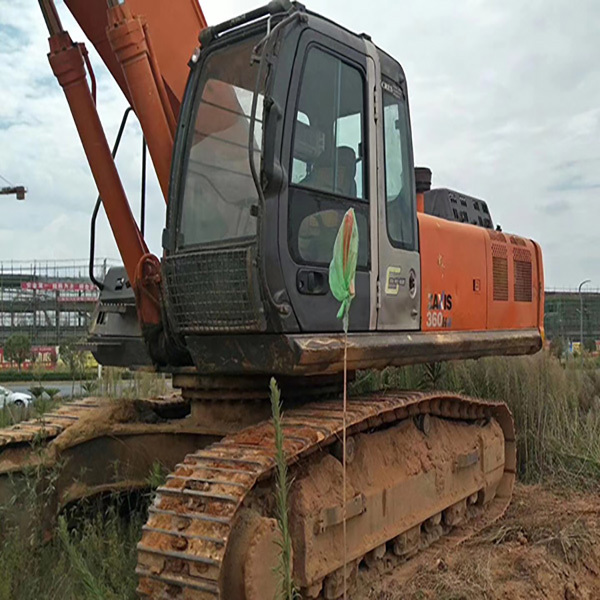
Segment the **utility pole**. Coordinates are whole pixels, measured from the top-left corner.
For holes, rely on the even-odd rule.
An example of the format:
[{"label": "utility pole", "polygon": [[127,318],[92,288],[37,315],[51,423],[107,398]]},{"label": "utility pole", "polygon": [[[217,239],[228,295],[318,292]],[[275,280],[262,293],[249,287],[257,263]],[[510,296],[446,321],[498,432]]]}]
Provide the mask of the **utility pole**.
[{"label": "utility pole", "polygon": [[583,342],[583,304],[582,287],[591,281],[590,279],[586,279],[579,284],[578,290],[580,301],[580,353],[583,358],[584,343]]}]

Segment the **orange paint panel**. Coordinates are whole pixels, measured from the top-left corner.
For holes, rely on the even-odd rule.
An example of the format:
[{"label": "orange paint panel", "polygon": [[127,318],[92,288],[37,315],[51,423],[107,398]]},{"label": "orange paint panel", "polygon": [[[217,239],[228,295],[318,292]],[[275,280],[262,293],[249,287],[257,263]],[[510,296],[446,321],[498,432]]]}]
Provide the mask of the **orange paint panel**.
[{"label": "orange paint panel", "polygon": [[[167,86],[179,103],[174,109],[176,117],[181,102],[189,71],[187,64],[198,42],[198,34],[207,24],[197,0],[127,0],[127,4],[134,15],[143,17],[148,27],[160,72]],[[130,102],[129,94],[121,68],[112,51],[106,35],[106,28],[108,24],[106,0],[64,0],[67,6],[99,53],[113,76]]]},{"label": "orange paint panel", "polygon": [[543,271],[541,249],[535,242],[509,234],[492,231],[476,226],[449,221],[428,215],[419,214],[422,284],[422,330],[508,330],[537,328],[543,333]]},{"label": "orange paint panel", "polygon": [[485,230],[479,227],[462,224],[420,213],[418,213],[420,240],[422,284],[422,330],[485,330],[487,323],[487,291],[488,279],[486,275],[486,237]]}]

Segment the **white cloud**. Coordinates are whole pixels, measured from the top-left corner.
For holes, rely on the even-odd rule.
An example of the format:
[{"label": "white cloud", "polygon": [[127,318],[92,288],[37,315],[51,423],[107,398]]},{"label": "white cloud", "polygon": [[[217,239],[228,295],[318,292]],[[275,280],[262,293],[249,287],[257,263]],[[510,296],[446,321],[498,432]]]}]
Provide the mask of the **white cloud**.
[{"label": "white cloud", "polygon": [[[596,64],[599,53],[600,7],[596,0],[582,0],[575,6],[566,0],[506,0],[502,3],[485,0],[450,2],[443,0],[373,0],[367,9],[358,1],[313,0],[308,7],[355,31],[371,33],[375,42],[401,62],[408,76],[416,162],[432,167],[435,185],[452,187],[487,199],[494,217],[504,228],[539,240],[545,252],[546,279],[549,286],[571,286],[588,277],[600,282],[600,250],[595,242],[600,210],[600,71]],[[89,218],[97,194],[65,100],[46,60],[47,36],[37,3],[26,0],[0,1],[0,174],[29,187],[27,202],[18,204],[7,197],[0,198],[0,259],[84,257],[87,253]],[[114,138],[126,101],[92,51],[99,87],[99,107],[110,141]],[[134,211],[138,211],[140,135],[137,125],[129,127],[118,162]],[[152,250],[159,252],[164,216],[164,203],[154,179],[150,187],[148,239]],[[215,23],[249,9],[243,0],[207,0],[201,4],[209,23]],[[117,250],[103,218],[99,233],[98,254],[117,257]],[[58,9],[75,40],[84,37],[61,2]]]}]

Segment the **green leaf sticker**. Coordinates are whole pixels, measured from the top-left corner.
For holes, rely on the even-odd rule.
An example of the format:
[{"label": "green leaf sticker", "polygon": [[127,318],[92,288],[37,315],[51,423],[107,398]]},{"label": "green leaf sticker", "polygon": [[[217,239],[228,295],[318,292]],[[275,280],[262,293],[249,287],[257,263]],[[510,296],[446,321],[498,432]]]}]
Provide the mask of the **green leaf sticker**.
[{"label": "green leaf sticker", "polygon": [[341,304],[337,317],[343,320],[344,331],[348,333],[349,311],[351,302],[355,295],[355,278],[358,254],[358,244],[359,238],[354,209],[350,208],[345,214],[337,234],[333,251],[333,256],[329,268],[329,284],[333,295]]}]

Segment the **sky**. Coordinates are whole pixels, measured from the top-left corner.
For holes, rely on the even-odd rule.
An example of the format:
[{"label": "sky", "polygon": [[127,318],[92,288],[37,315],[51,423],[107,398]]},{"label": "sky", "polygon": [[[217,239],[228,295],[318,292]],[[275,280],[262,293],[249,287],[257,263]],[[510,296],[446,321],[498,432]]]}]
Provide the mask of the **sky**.
[{"label": "sky", "polygon": [[[600,6],[599,0],[461,0],[371,0],[367,3],[356,0],[306,0],[307,7],[357,32],[364,32],[400,62],[407,74],[416,164],[432,168],[434,187],[448,187],[487,200],[494,219],[505,230],[538,240],[543,248],[547,288],[572,288],[588,277],[600,288],[600,248],[598,232],[600,217]],[[28,187],[27,201],[18,203],[13,196],[0,196],[0,261],[40,259],[81,259],[88,256],[90,217],[97,193],[63,94],[47,63],[47,32],[37,3],[30,0],[0,0],[0,176]],[[98,82],[98,108],[111,144],[127,102],[88,43]],[[128,126],[117,163],[135,214],[139,214],[139,193],[141,133],[135,120]],[[152,251],[159,253],[165,208],[153,173],[149,180],[147,241]],[[238,0],[204,0],[201,7],[211,25],[246,11],[258,3]],[[99,219],[97,255],[117,258],[118,254],[105,218]],[[76,42],[86,40],[61,0],[56,2],[66,28]]]}]

